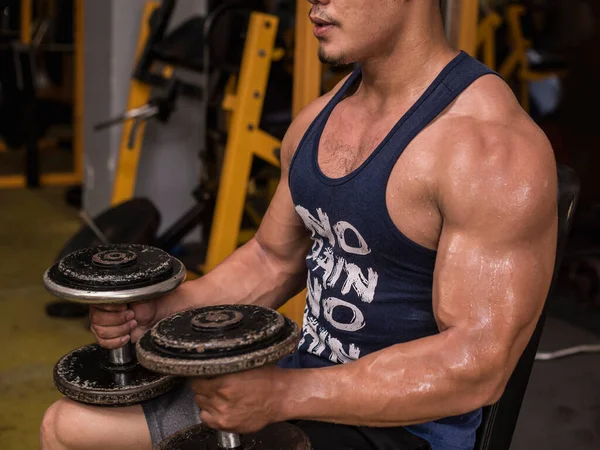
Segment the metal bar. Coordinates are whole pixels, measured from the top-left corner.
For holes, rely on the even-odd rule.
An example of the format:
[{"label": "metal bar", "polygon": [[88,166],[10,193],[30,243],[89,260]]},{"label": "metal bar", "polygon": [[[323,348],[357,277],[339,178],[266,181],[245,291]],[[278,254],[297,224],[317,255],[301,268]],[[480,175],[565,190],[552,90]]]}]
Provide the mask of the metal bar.
[{"label": "metal bar", "polygon": [[31,43],[31,39],[32,33],[31,34],[32,12],[32,0],[21,0],[20,23],[20,40],[22,44],[28,45]]},{"label": "metal bar", "polygon": [[584,353],[600,353],[600,345],[596,344],[585,344],[580,346],[571,347],[555,351],[549,352],[538,352],[535,357],[535,360],[540,361],[544,361],[557,359],[562,358],[569,356],[578,355]]},{"label": "metal bar", "polygon": [[130,363],[133,359],[133,353],[131,341],[122,347],[117,349],[112,349],[108,350],[108,357],[110,362],[115,365],[124,365]]},{"label": "metal bar", "polygon": [[83,221],[92,231],[99,240],[105,245],[109,245],[110,243],[105,235],[96,224],[94,220],[88,213],[81,209],[79,216]]},{"label": "metal bar", "polygon": [[218,444],[219,448],[228,449],[236,449],[241,447],[241,440],[238,434],[221,431],[217,431],[217,436]]},{"label": "metal bar", "polygon": [[[42,186],[69,186],[79,181],[79,179],[74,173],[53,173],[49,174],[41,174],[40,181]],[[26,177],[23,175],[6,175],[4,176],[0,176],[0,189],[24,188],[27,184]]]},{"label": "metal bar", "polygon": [[[145,122],[140,123],[136,138],[131,149],[128,145],[129,137],[133,129],[133,121],[128,121],[123,124],[119,153],[111,202],[113,206],[131,199],[134,194],[137,172],[145,128]],[[132,78],[130,86],[127,110],[138,108],[148,103],[151,93],[151,86]],[[141,56],[150,33],[149,20],[154,10],[160,7],[160,2],[153,1],[145,4],[139,33],[136,57],[136,62]]]},{"label": "metal bar", "polygon": [[231,125],[225,153],[211,231],[204,270],[211,270],[236,249],[246,196],[246,189],[252,163],[253,153],[246,143],[254,139],[260,120],[278,25],[278,17],[271,15],[254,12],[251,16],[242,61],[237,92],[237,104],[231,116]]},{"label": "metal bar", "polygon": [[495,35],[498,28],[502,23],[502,18],[496,13],[492,11],[481,21],[478,28],[477,44],[478,52],[480,47],[482,47],[482,55],[484,64],[493,70],[496,70],[496,54]]},{"label": "metal bar", "polygon": [[281,142],[280,140],[261,130],[258,130],[252,134],[252,140],[246,144],[253,152],[257,156],[274,166],[279,168],[280,162],[276,154],[276,152],[281,148]]},{"label": "metal bar", "polygon": [[479,0],[449,0],[447,5],[446,18],[446,26],[448,39],[453,46],[457,48],[465,51],[474,57],[477,51],[477,36],[479,17]]},{"label": "metal bar", "polygon": [[518,53],[513,52],[504,60],[502,64],[498,70],[498,72],[503,78],[507,80],[517,68],[520,61],[520,57]]},{"label": "metal bar", "polygon": [[476,54],[477,46],[477,28],[479,20],[479,0],[462,0],[462,6],[461,23],[459,37],[459,48],[473,56]]},{"label": "metal bar", "polygon": [[318,58],[318,42],[313,33],[313,27],[308,17],[311,6],[309,2],[297,0],[296,8],[295,52],[293,82],[293,102],[292,113],[294,118],[307,105],[312,101],[320,96],[322,66]]},{"label": "metal bar", "polygon": [[0,176],[0,188],[12,188],[10,189],[19,188],[24,188],[26,185],[26,179],[24,175],[7,175],[3,176]]},{"label": "metal bar", "polygon": [[74,173],[76,177],[76,183],[83,182],[84,164],[84,100],[85,92],[84,87],[85,55],[84,28],[85,23],[84,18],[85,4],[84,0],[76,0],[74,4],[74,39],[75,51],[74,55],[75,61],[73,122],[73,157]]},{"label": "metal bar", "polygon": [[80,176],[74,173],[51,173],[47,174],[41,174],[41,184],[45,186],[67,186],[81,181]]}]

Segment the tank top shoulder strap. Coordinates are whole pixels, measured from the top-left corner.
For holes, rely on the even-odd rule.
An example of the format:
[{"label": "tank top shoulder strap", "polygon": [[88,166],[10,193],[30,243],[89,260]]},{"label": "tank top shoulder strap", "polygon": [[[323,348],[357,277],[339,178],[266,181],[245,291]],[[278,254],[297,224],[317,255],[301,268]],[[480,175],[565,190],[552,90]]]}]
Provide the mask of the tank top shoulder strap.
[{"label": "tank top shoulder strap", "polygon": [[476,59],[470,56],[466,52],[461,52],[460,59],[451,69],[441,81],[444,85],[453,95],[453,97],[449,97],[453,100],[476,80],[485,75],[492,74],[499,76],[499,74],[495,72]]},{"label": "tank top shoulder strap", "polygon": [[[397,124],[388,136],[388,147],[392,152],[385,152],[384,158],[388,163],[398,158],[411,141],[445,110],[448,106],[476,80],[485,75],[492,74],[499,75],[477,60],[473,58],[465,52],[462,52],[449,64],[442,71],[421,97]],[[392,166],[388,166],[391,170]]]}]

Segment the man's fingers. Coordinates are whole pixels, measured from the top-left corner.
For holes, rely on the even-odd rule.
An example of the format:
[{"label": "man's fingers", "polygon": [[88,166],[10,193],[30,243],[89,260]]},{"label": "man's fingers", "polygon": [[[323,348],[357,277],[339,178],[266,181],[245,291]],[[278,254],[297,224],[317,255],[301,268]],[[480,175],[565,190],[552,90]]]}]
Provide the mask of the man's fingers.
[{"label": "man's fingers", "polygon": [[225,431],[224,427],[225,428],[227,424],[224,418],[214,411],[210,409],[202,409],[200,413],[200,421],[207,426],[212,429]]},{"label": "man's fingers", "polygon": [[119,338],[109,339],[103,339],[97,338],[99,345],[104,348],[109,349],[115,349],[123,347],[130,340],[130,336],[126,335]]},{"label": "man's fingers", "polygon": [[213,423],[213,419],[214,420],[212,415],[209,411],[205,409],[201,409],[200,414],[200,419],[201,423],[205,424],[210,427],[212,428]]},{"label": "man's fingers", "polygon": [[155,319],[156,315],[156,303],[153,301],[148,301],[146,302],[139,302],[131,306],[135,314],[135,318],[139,323],[144,325],[152,323]]},{"label": "man's fingers", "polygon": [[194,395],[194,402],[199,406],[201,410],[210,409],[210,401],[208,397],[203,395],[195,394]]},{"label": "man's fingers", "polygon": [[96,324],[91,324],[91,329],[95,336],[100,340],[108,340],[129,335],[130,331],[137,326],[136,320],[132,320],[122,325],[116,326],[104,326]]},{"label": "man's fingers", "polygon": [[217,390],[221,383],[218,378],[193,378],[191,385],[192,389],[196,395],[204,397],[209,397],[213,395]]},{"label": "man's fingers", "polygon": [[121,325],[133,319],[134,317],[134,311],[126,309],[121,311],[115,312],[108,312],[101,310],[94,309],[90,309],[90,318],[92,323],[97,325],[104,326],[114,326]]}]

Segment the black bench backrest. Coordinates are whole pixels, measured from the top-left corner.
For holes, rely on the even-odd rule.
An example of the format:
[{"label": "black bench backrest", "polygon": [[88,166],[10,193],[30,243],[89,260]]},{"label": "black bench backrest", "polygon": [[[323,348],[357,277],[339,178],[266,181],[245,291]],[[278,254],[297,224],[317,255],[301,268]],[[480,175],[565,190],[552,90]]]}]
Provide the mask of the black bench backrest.
[{"label": "black bench backrest", "polygon": [[[492,406],[484,408],[483,415],[483,420],[478,432],[475,450],[509,450],[512,439],[532,368],[544,325],[546,313],[545,307],[534,333],[515,369],[500,400]],[[549,295],[552,293],[560,267],[578,198],[580,187],[579,179],[573,170],[560,164],[558,170],[558,213],[559,223],[556,261]]]}]

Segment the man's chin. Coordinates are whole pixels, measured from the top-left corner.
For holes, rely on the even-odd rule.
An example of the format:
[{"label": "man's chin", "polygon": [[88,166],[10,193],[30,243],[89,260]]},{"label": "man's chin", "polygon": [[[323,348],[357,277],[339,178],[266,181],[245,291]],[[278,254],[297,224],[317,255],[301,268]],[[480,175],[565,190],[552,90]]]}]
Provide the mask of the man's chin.
[{"label": "man's chin", "polygon": [[346,58],[342,55],[335,55],[330,53],[325,50],[320,45],[319,49],[318,56],[321,63],[336,66],[347,65]]}]

